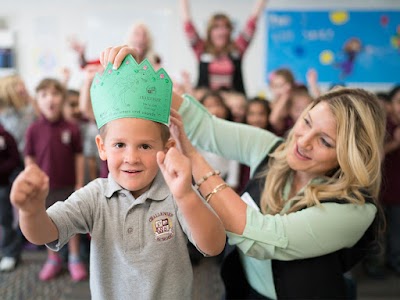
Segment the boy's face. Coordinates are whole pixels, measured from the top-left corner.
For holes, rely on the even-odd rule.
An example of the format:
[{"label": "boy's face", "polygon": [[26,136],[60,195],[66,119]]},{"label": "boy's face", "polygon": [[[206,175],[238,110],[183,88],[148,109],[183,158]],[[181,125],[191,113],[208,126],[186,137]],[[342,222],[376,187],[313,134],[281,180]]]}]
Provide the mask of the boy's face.
[{"label": "boy's face", "polygon": [[44,116],[48,120],[51,122],[56,121],[61,117],[62,110],[64,98],[63,100],[63,94],[57,90],[53,87],[49,87],[39,90],[37,93],[37,103],[40,111]]},{"label": "boy's face", "polygon": [[104,136],[97,135],[96,142],[101,160],[107,160],[109,170],[114,180],[125,189],[131,191],[132,195],[136,198],[148,190],[159,169],[156,158],[157,151],[166,151],[171,145],[171,139],[165,145],[161,137],[161,130],[160,126],[165,126],[155,122],[147,120],[132,118],[124,118],[111,121],[104,126],[107,126]]},{"label": "boy's face", "polygon": [[63,114],[65,119],[70,121],[75,122],[79,121],[81,116],[79,105],[79,96],[77,95],[68,95],[64,103],[63,108]]}]

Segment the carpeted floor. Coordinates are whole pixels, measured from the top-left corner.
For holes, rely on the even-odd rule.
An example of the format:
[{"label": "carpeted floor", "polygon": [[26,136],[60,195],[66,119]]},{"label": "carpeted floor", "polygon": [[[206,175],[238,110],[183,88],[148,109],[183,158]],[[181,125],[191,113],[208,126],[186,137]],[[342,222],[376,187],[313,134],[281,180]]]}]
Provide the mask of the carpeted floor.
[{"label": "carpeted floor", "polygon": [[[46,258],[46,251],[40,250],[38,251],[24,251],[21,262],[15,271],[8,273],[0,273],[0,299],[3,300],[41,300],[79,300],[90,299],[89,285],[88,281],[77,283],[72,282],[66,268],[59,277],[49,282],[41,282],[38,278],[38,274]],[[223,291],[222,281],[219,276],[219,270],[216,258],[203,258],[200,262],[194,269],[194,300],[211,299],[222,299]]]},{"label": "carpeted floor", "polygon": [[[90,299],[90,293],[87,281],[79,283],[73,283],[70,279],[67,269],[56,279],[49,282],[42,282],[38,280],[38,273],[46,257],[46,252],[42,250],[38,251],[24,251],[21,263],[15,271],[10,273],[0,273],[0,299],[3,300],[48,300],[82,300]],[[219,276],[219,270],[216,258],[203,258],[198,265],[194,266],[194,300],[222,300],[223,290],[222,282]],[[388,276],[382,280],[375,280],[367,278],[360,269],[355,269],[354,274],[357,281],[358,293],[358,299],[363,300],[379,300],[400,299],[400,277],[396,277],[393,273],[388,272]]]}]

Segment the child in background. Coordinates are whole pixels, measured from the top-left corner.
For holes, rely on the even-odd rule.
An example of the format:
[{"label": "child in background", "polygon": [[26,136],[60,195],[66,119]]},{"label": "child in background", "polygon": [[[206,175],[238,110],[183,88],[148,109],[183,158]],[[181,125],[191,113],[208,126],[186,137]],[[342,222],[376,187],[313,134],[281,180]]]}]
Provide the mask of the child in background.
[{"label": "child in background", "polygon": [[269,122],[274,133],[282,137],[286,132],[289,129],[294,125],[293,120],[291,120],[288,111],[288,103],[290,99],[292,90],[295,86],[295,81],[292,71],[285,68],[281,68],[274,71],[270,76],[269,84],[272,95],[271,105],[271,111],[270,118]]},{"label": "child in background", "polygon": [[384,207],[387,223],[386,250],[386,261],[388,266],[393,270],[396,275],[400,276],[400,190],[399,179],[400,159],[400,85],[396,85],[388,94],[392,106],[391,110],[391,114],[387,116],[387,126],[386,131],[387,135],[384,147],[385,154],[382,190],[381,195],[381,200]]},{"label": "child in background", "polygon": [[378,98],[381,102],[386,112],[388,118],[392,118],[393,109],[391,100],[388,94],[389,93],[381,92],[377,92],[376,94]]},{"label": "child in background", "polygon": [[257,97],[248,101],[247,105],[247,109],[245,119],[245,123],[262,129],[269,129],[269,116],[271,111],[268,100],[267,100],[263,98]]},{"label": "child in background", "polygon": [[0,237],[0,248],[3,256],[0,262],[0,271],[3,272],[13,271],[17,265],[20,258],[22,239],[20,234],[13,226],[14,213],[10,201],[11,178],[13,173],[20,165],[20,156],[16,142],[12,135],[6,131],[0,123],[0,228],[1,232]]},{"label": "child in background", "polygon": [[[269,130],[269,116],[271,111],[268,100],[258,97],[256,97],[248,101],[246,115],[245,119],[245,123],[259,128]],[[240,183],[237,191],[241,194],[249,179],[250,175],[250,167],[241,163],[240,168]]]},{"label": "child in background", "polygon": [[[81,87],[79,100],[80,110],[84,118],[88,120],[88,136],[85,140],[84,145],[84,155],[89,156],[94,156],[98,157],[97,147],[93,143],[98,132],[91,102],[90,92],[90,88],[96,73],[100,73],[104,71],[104,69],[101,64],[96,65],[87,65],[84,69],[84,81]],[[106,161],[104,161],[97,159],[96,162],[90,160],[89,163],[93,166],[89,167],[89,171],[90,169],[89,178],[94,179],[98,177],[107,178],[108,174],[108,169]],[[96,164],[96,173],[94,170],[94,164]]]},{"label": "child in background", "polygon": [[303,85],[298,85],[300,86],[297,86],[292,89],[291,96],[288,102],[288,115],[290,119],[294,124],[300,116],[304,110],[313,100],[312,96],[309,93],[307,89],[308,88]]},{"label": "child in background", "polygon": [[239,123],[243,123],[245,119],[245,117],[247,106],[247,100],[246,96],[242,93],[237,92],[229,90],[221,90],[221,94],[223,98],[225,103],[228,107],[230,110],[232,114],[232,121]]},{"label": "child in background", "polygon": [[[97,178],[99,174],[98,161],[98,154],[95,139],[98,132],[95,122],[85,118],[85,114],[81,112],[80,105],[80,95],[79,91],[71,89],[66,90],[66,98],[63,107],[63,115],[66,120],[77,125],[80,129],[82,139],[84,167],[84,184],[85,184]],[[80,256],[83,261],[88,264],[89,262],[90,235],[80,235],[79,239],[80,241]],[[67,258],[67,250],[65,254],[66,247],[63,247],[62,251],[60,251],[60,255],[64,258]]]},{"label": "child in background", "polygon": [[46,210],[44,203],[48,188],[48,178],[37,166],[28,166],[15,181],[11,194],[12,203],[19,208],[22,231],[27,238],[38,244],[45,244],[53,250],[58,250],[76,233],[91,233],[90,287],[92,299],[156,299],[161,297],[167,299],[191,299],[193,275],[187,248],[187,238],[207,255],[217,255],[223,250],[225,243],[225,232],[220,220],[191,187],[191,161],[173,147],[174,141],[170,139],[168,125],[172,91],[172,81],[162,68],[156,74],[147,59],[139,65],[130,55],[118,70],[112,70],[112,64],[108,65],[102,76],[94,79],[91,90],[91,99],[100,134],[95,138],[101,160],[106,160],[110,171],[107,179],[99,178],[74,193],[65,201],[58,202]]},{"label": "child in background", "polygon": [[98,155],[95,140],[97,133],[97,128],[94,121],[86,118],[87,114],[81,112],[80,101],[80,95],[79,91],[69,89],[66,93],[66,99],[63,108],[63,115],[66,120],[70,122],[74,123],[79,126],[81,132],[83,149],[85,177],[84,183],[87,183],[97,178],[98,176],[98,168],[97,159]]},{"label": "child in background", "polygon": [[[43,170],[49,178],[50,191],[46,200],[46,207],[49,207],[57,201],[67,198],[73,191],[78,189],[83,186],[83,167],[82,144],[80,132],[78,126],[70,122],[65,121],[62,114],[63,105],[65,100],[65,88],[60,82],[54,79],[46,78],[41,81],[36,88],[37,96],[37,104],[42,116],[28,128],[26,137],[25,160],[25,165],[28,166],[34,164]],[[86,269],[79,256],[79,236],[73,236],[69,244],[68,268],[72,278],[75,281],[80,281],[86,279],[87,275]],[[39,274],[40,280],[46,281],[54,278],[62,271],[62,260],[58,254],[48,249],[48,256],[47,260]]]},{"label": "child in background", "polygon": [[[228,160],[222,157],[215,154],[200,150],[198,151],[203,155],[210,165],[221,172],[220,176],[234,189],[238,188],[239,182],[239,162],[232,160]],[[232,115],[227,105],[225,104],[223,99],[219,92],[215,91],[211,91],[206,93],[204,97],[200,99],[200,103],[213,115],[219,118],[231,121],[232,119]]]}]

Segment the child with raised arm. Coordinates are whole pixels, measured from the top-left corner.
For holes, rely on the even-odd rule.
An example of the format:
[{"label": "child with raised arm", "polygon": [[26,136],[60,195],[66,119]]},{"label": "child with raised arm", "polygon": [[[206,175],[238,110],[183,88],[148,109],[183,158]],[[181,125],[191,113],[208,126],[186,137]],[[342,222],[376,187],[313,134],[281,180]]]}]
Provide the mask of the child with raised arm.
[{"label": "child with raised arm", "polygon": [[96,138],[100,158],[107,161],[110,172],[108,178],[98,178],[74,193],[65,201],[56,203],[46,211],[44,203],[48,189],[48,178],[36,165],[28,166],[15,181],[11,194],[12,203],[18,207],[22,232],[33,243],[46,245],[53,250],[58,250],[76,233],[91,233],[90,287],[92,299],[157,299],[191,299],[193,275],[186,243],[188,238],[204,255],[217,255],[223,250],[225,243],[225,233],[223,225],[217,216],[191,187],[191,161],[173,147],[174,141],[170,139],[168,125],[172,91],[172,83],[167,73],[161,68],[156,74],[147,59],[138,65],[132,57],[128,56],[121,67],[115,71],[109,63],[102,76],[96,76],[91,87],[91,100],[100,134]]},{"label": "child with raised arm", "polygon": [[[47,208],[57,201],[65,199],[71,195],[73,191],[78,189],[83,186],[84,167],[83,162],[81,134],[79,127],[65,119],[62,113],[63,106],[66,100],[66,91],[64,85],[56,79],[52,78],[45,78],[41,80],[36,88],[36,98],[37,106],[41,114],[39,119],[30,125],[26,133],[24,157],[25,165],[36,164],[46,173],[49,178],[49,192],[45,203]],[[68,244],[68,269],[71,276],[72,280],[76,282],[86,280],[88,275],[86,268],[80,257],[80,236],[72,236]],[[61,273],[63,268],[63,261],[62,257],[48,248],[47,259],[39,273],[39,279],[43,281],[48,281],[53,279]]]}]

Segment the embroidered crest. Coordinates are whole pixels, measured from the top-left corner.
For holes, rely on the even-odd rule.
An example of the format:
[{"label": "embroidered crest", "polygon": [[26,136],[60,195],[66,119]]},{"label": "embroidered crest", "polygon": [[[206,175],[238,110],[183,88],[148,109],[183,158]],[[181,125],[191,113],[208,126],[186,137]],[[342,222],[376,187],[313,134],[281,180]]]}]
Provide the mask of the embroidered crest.
[{"label": "embroidered crest", "polygon": [[71,140],[71,132],[67,130],[64,130],[61,134],[61,139],[62,143],[67,145],[70,144]]},{"label": "embroidered crest", "polygon": [[171,239],[174,235],[173,226],[172,220],[173,214],[168,212],[160,212],[150,217],[148,221],[152,223],[152,228],[155,235],[155,239],[158,241],[163,241]]}]

